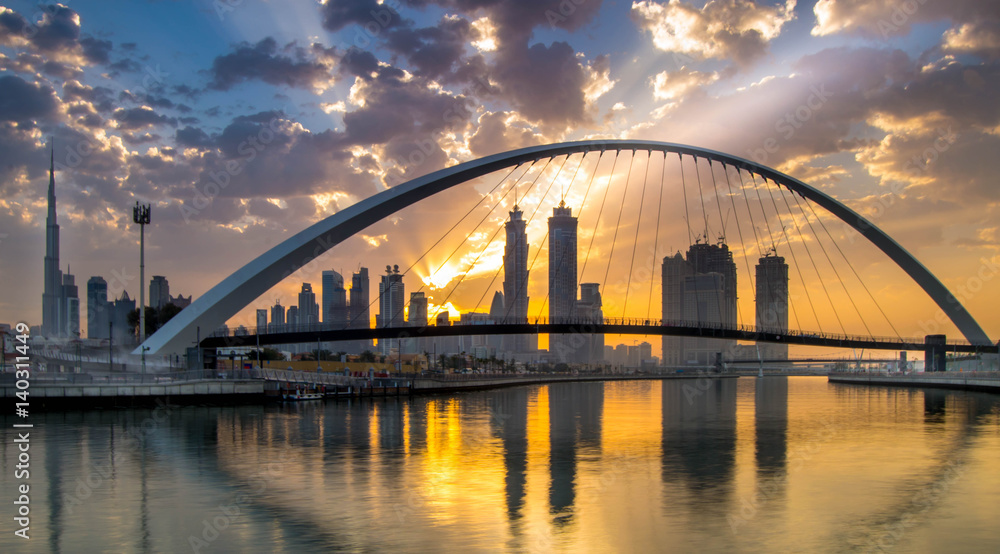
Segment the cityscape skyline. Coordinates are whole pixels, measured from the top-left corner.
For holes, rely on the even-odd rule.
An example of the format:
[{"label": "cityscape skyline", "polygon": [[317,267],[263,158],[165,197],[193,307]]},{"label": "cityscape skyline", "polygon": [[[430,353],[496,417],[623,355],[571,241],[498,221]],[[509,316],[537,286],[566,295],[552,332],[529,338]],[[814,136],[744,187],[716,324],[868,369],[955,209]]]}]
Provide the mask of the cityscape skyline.
[{"label": "cityscape skyline", "polygon": [[[162,217],[149,228],[147,268],[196,297],[244,262],[305,225],[387,187],[436,168],[526,144],[605,136],[630,136],[687,142],[741,155],[807,180],[865,214],[917,256],[962,300],[993,337],[1000,328],[1000,317],[987,308],[1000,302],[996,287],[986,286],[997,275],[997,205],[980,164],[990,164],[996,116],[989,107],[996,68],[987,39],[965,27],[995,17],[982,5],[961,13],[926,9],[912,17],[921,24],[872,29],[823,3],[805,2],[781,12],[748,3],[731,13],[691,7],[699,20],[724,19],[743,32],[756,15],[773,23],[750,58],[734,60],[732,49],[712,49],[706,35],[691,35],[679,50],[667,31],[684,10],[640,2],[626,9],[603,7],[612,18],[598,17],[596,4],[553,26],[540,10],[522,19],[535,38],[512,31],[505,6],[457,13],[456,18],[481,25],[458,41],[466,48],[435,74],[414,55],[387,52],[388,33],[359,50],[382,63],[382,84],[400,70],[415,77],[399,84],[413,102],[404,109],[388,105],[384,86],[345,61],[337,46],[349,46],[360,21],[314,29],[320,49],[305,51],[298,29],[316,10],[300,6],[284,11],[248,4],[216,23],[184,7],[162,13],[154,6],[127,15],[139,22],[179,20],[202,30],[194,42],[147,36],[83,1],[57,14],[38,14],[39,30],[70,30],[61,46],[67,52],[45,68],[30,60],[54,55],[53,45],[11,32],[0,41],[5,57],[22,60],[6,68],[0,86],[23,115],[5,115],[4,152],[12,153],[2,170],[7,201],[2,246],[10,259],[29,260],[44,247],[46,170],[54,166],[64,191],[56,208],[59,221],[75,230],[63,233],[63,251],[86,254],[70,262],[80,287],[86,276],[105,275],[112,297],[138,297],[134,274],[136,237],[125,208],[137,200],[152,202]],[[378,260],[401,260],[414,241],[428,241],[440,213],[454,209],[486,186],[473,182],[468,191],[439,198],[433,210],[413,210],[371,228],[250,305],[232,322],[252,326],[256,310],[296,298],[298,282],[320,283],[322,268],[378,266]],[[884,257],[862,248],[855,262],[904,335],[957,331]],[[522,90],[496,77],[501,69],[519,66],[497,54],[525,41],[556,57],[555,43],[581,56],[564,67],[582,76],[569,88],[529,97],[516,93],[546,79],[527,79]],[[46,269],[27,263],[22,276],[3,275],[18,288],[0,300],[0,320],[43,321],[35,287],[47,281]],[[467,268],[437,255],[415,267],[411,289],[430,280],[439,291]],[[581,209],[581,235],[594,235],[596,252],[609,253],[608,224],[592,221],[577,186],[565,196]],[[437,29],[443,24],[437,12],[408,6],[399,8],[403,28]],[[683,220],[675,213],[666,218],[657,258],[685,245]],[[294,79],[262,78],[241,65],[249,59],[270,62],[278,73],[300,71]],[[467,274],[483,279],[502,264],[502,252],[490,251]],[[481,56],[488,86],[464,86],[458,67],[474,67]],[[378,138],[358,133],[379,114],[393,114],[393,126]],[[283,139],[265,144],[249,159],[246,137],[266,131]],[[29,21],[33,5],[10,1],[7,19]],[[753,261],[765,254],[750,244],[731,244],[735,256]],[[791,306],[803,302],[801,288],[820,285],[808,274],[790,290]],[[543,309],[544,288],[529,290],[529,313]],[[452,298],[451,313],[469,310],[476,298]],[[576,31],[587,24],[607,31],[600,40]],[[848,230],[833,228],[853,248],[864,241]],[[30,109],[23,103],[33,90],[45,101]],[[609,168],[601,168],[593,182],[599,195]],[[739,312],[752,322],[755,308],[740,300]],[[755,294],[745,279],[737,296],[747,300]],[[889,325],[875,321],[874,334],[893,334]],[[540,200],[538,191],[527,190],[521,205]],[[627,313],[644,316],[646,305],[629,304]],[[892,13],[874,10],[871,21],[891,20]],[[260,17],[280,24],[260,27],[247,22]],[[819,319],[833,318],[831,307],[818,306]],[[605,313],[625,312],[605,297]],[[405,223],[409,236],[393,233],[399,221]],[[190,260],[193,269],[173,269],[179,260]],[[620,267],[611,267],[610,282],[621,279]],[[106,34],[97,51],[83,48]],[[545,255],[532,270],[547,272]],[[723,229],[725,213],[708,225]],[[232,97],[239,105],[216,109]],[[351,152],[331,161],[330,152]],[[533,237],[541,223],[528,224]]]}]

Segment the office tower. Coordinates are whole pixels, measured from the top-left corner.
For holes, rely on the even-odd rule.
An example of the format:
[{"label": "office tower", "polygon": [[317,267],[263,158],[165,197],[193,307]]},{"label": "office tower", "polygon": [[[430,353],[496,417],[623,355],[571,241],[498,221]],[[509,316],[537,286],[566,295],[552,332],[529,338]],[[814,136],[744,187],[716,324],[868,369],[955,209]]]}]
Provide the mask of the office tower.
[{"label": "office tower", "polygon": [[[412,292],[410,298],[407,319],[407,325],[413,327],[424,327],[428,325],[428,299],[423,292]],[[405,340],[404,353],[421,354],[426,348],[429,343],[427,339],[419,337],[412,337]]]},{"label": "office tower", "polygon": [[[352,283],[350,293],[350,302],[348,307],[349,321],[348,328],[355,329],[369,329],[371,325],[369,306],[370,306],[370,289],[368,269],[361,266],[357,272],[352,275]],[[352,342],[349,348],[353,353],[359,353],[372,349],[372,341],[367,339]]]},{"label": "office tower", "polygon": [[[759,330],[784,334],[788,329],[788,267],[783,257],[779,256],[772,250],[759,259],[756,269],[756,325]],[[769,359],[788,359],[788,344],[758,343],[760,350]]]},{"label": "office tower", "polygon": [[105,279],[99,276],[92,276],[87,283],[87,337],[91,339],[107,339],[109,335],[109,323],[111,319],[110,306],[108,299],[108,285]]},{"label": "office tower", "polygon": [[[489,312],[491,320],[495,323],[505,323],[505,298],[503,292],[495,291]],[[513,336],[495,335],[490,335],[488,339],[488,346],[498,353],[503,353],[505,346],[505,339],[507,344],[513,347],[514,343]]]},{"label": "office tower", "polygon": [[50,163],[50,178],[48,190],[48,209],[46,221],[46,252],[44,260],[44,272],[42,318],[42,335],[48,337],[57,337],[62,335],[60,326],[63,284],[62,273],[59,267],[59,227],[57,223],[54,172],[54,146],[53,146]]},{"label": "office tower", "polygon": [[[435,356],[456,354],[460,351],[458,345],[458,337],[438,337],[433,339],[432,346],[432,350],[431,354]],[[435,325],[440,327],[451,326],[450,314],[447,310],[437,313],[435,320]]]},{"label": "office tower", "polygon": [[268,309],[256,309],[256,323],[257,333],[261,333],[266,332],[267,328],[268,320]]},{"label": "office tower", "polygon": [[[575,314],[577,281],[577,218],[572,216],[572,210],[561,201],[558,207],[553,208],[553,216],[548,219],[549,237],[549,318],[551,323],[570,322]],[[566,363],[574,360],[574,351],[566,335],[549,335],[549,361],[556,363]]]},{"label": "office tower", "polygon": [[114,301],[111,312],[111,319],[113,339],[114,343],[118,345],[130,344],[134,342],[136,337],[135,332],[136,329],[131,327],[128,322],[129,316],[136,308],[136,301],[130,298],[127,291],[123,291],[121,296]]},{"label": "office tower", "polygon": [[[523,213],[516,204],[509,214],[509,219],[505,224],[506,240],[504,258],[504,271],[503,294],[504,311],[503,318],[496,321],[500,323],[527,323],[529,299],[527,292],[529,275],[528,266],[528,246],[526,232],[526,222],[523,218]],[[508,335],[502,341],[503,349],[511,352],[522,353],[530,349],[527,335]]]},{"label": "office tower", "polygon": [[268,328],[270,332],[282,332],[285,327],[285,308],[276,300],[275,305],[271,307],[271,320],[269,328]]},{"label": "office tower", "polygon": [[286,313],[286,327],[289,331],[294,332],[299,330],[300,319],[299,318],[299,311],[298,307],[293,305],[288,307]]},{"label": "office tower", "polygon": [[[386,274],[381,277],[379,288],[379,306],[380,310],[377,319],[377,327],[401,327],[405,325],[404,317],[405,289],[403,282],[403,276],[399,273],[398,265],[393,267],[386,266]],[[385,355],[390,354],[390,340],[379,340],[379,349]]]},{"label": "office tower", "polygon": [[323,322],[328,324],[326,328],[340,329],[347,328],[349,321],[349,310],[347,298],[347,292],[344,286],[344,280],[342,275],[335,271],[329,270],[322,272],[322,316]]},{"label": "office tower", "polygon": [[60,313],[61,335],[65,337],[75,338],[80,336],[80,321],[78,288],[75,284],[75,277],[68,271],[62,276],[63,284],[61,290],[61,298],[62,302]]},{"label": "office tower", "polygon": [[149,285],[149,306],[158,310],[170,302],[169,285],[167,279],[163,276],[153,276]]},{"label": "office tower", "polygon": [[[733,328],[737,325],[736,267],[727,245],[723,243],[713,245],[698,242],[690,247],[685,260],[680,253],[664,258],[661,272],[662,286],[662,314],[665,322],[683,325]],[[718,355],[734,346],[735,341],[694,337],[687,338],[664,336],[662,341],[663,349],[663,362],[664,366],[712,365],[717,362]]]},{"label": "office tower", "polygon": [[316,296],[312,289],[311,283],[303,283],[298,298],[298,321],[300,325],[315,325],[320,321],[319,316],[319,307],[316,301]]},{"label": "office tower", "polygon": [[[598,283],[582,283],[580,299],[577,303],[577,316],[581,321],[598,324],[603,323],[602,300]],[[577,361],[581,363],[600,363],[604,358],[604,334],[591,334],[583,336],[587,341],[578,351]]]}]

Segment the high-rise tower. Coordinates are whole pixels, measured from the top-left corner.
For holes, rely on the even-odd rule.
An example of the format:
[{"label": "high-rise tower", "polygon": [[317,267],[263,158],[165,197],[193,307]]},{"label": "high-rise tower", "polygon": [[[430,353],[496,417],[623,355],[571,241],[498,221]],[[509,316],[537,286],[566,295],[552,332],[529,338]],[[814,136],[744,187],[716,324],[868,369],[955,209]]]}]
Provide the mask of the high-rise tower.
[{"label": "high-rise tower", "polygon": [[337,329],[346,328],[349,320],[347,292],[344,286],[344,280],[341,274],[332,270],[322,271],[322,321]]},{"label": "high-rise tower", "polygon": [[[786,333],[788,329],[788,266],[783,257],[777,256],[775,251],[771,251],[759,259],[756,269],[756,328],[770,332]],[[762,350],[766,350],[768,358],[777,359],[788,359],[788,344],[758,343]]]},{"label": "high-rise tower", "polygon": [[[553,208],[553,216],[548,219],[549,233],[549,313],[550,323],[568,322],[575,315],[577,288],[577,218],[572,216],[572,210],[561,201],[558,207]],[[574,359],[573,348],[568,344],[567,337],[559,335],[549,335],[550,361],[567,363]]]},{"label": "high-rise tower", "polygon": [[46,221],[46,254],[44,260],[44,281],[42,315],[42,336],[53,337],[63,336],[63,330],[60,326],[62,308],[64,303],[62,298],[63,280],[59,264],[59,227],[57,223],[54,172],[54,144],[50,154],[50,178],[48,190],[48,209]]},{"label": "high-rise tower", "polygon": [[[393,267],[386,266],[386,274],[382,276],[379,288],[379,301],[380,311],[378,317],[378,327],[401,327],[405,325],[404,316],[405,296],[405,289],[402,276],[399,272],[398,265]],[[390,339],[379,339],[379,350],[387,356],[390,352]]]},{"label": "high-rise tower", "polygon": [[[503,323],[527,323],[529,297],[527,291],[529,274],[528,267],[528,248],[526,232],[526,223],[522,217],[523,213],[516,204],[510,214],[509,220],[505,223],[506,239],[504,258],[503,307]],[[526,335],[512,335],[504,339],[504,349],[513,352],[528,352],[528,341]]]}]

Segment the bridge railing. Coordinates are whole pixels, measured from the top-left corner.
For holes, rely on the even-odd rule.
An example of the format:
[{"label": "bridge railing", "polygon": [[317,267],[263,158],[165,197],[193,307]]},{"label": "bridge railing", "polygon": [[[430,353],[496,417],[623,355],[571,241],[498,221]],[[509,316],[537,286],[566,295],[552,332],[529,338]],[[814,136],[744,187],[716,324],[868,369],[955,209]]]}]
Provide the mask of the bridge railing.
[{"label": "bridge railing", "polygon": [[[203,369],[177,372],[153,373],[76,373],[32,372],[30,378],[33,384],[114,385],[122,385],[126,386],[166,384],[204,380],[233,379],[256,379],[251,370],[222,370]],[[7,384],[15,382],[15,374],[11,373],[0,374],[0,383]]]},{"label": "bridge railing", "polygon": [[832,375],[845,376],[874,377],[886,377],[890,378],[897,377],[917,377],[930,380],[939,379],[943,380],[950,379],[984,379],[1000,381],[1000,371],[954,371],[932,372],[888,372],[866,371],[837,371],[829,373]]},{"label": "bridge railing", "polygon": [[[870,341],[889,344],[898,344],[903,349],[923,350],[924,337],[911,337],[868,335],[854,335],[824,331],[785,329],[763,326],[759,327],[752,325],[729,325],[724,323],[704,322],[685,320],[667,320],[647,318],[581,318],[575,317],[553,318],[538,317],[534,318],[508,319],[499,322],[487,321],[472,323],[453,323],[450,327],[470,327],[469,335],[476,335],[475,330],[484,326],[502,324],[514,324],[539,325],[560,324],[586,326],[591,325],[608,325],[640,327],[657,327],[661,326],[674,327],[699,328],[710,334],[714,331],[735,331],[751,334],[774,334],[792,337],[815,338],[834,341]],[[258,332],[262,335],[284,333],[315,333],[345,329],[345,327],[326,323],[268,325],[267,327],[242,327],[234,329],[219,329],[208,337],[225,338],[248,338],[256,336]],[[956,346],[968,346],[970,342],[960,339],[948,339],[946,344]],[[399,327],[401,331],[413,327]]]}]

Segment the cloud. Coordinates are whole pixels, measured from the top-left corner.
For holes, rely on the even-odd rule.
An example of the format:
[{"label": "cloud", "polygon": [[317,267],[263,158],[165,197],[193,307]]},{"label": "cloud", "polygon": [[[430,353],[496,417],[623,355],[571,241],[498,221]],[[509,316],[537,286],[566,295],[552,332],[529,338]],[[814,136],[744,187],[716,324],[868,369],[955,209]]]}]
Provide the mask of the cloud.
[{"label": "cloud", "polygon": [[486,112],[480,116],[475,127],[476,131],[469,140],[469,148],[474,155],[481,157],[511,150],[517,148],[546,143],[545,137],[537,132],[529,123],[519,118],[515,112]]},{"label": "cloud", "polygon": [[896,2],[861,0],[818,0],[813,9],[817,21],[811,31],[813,35],[820,36],[844,33],[865,36],[886,38],[908,34],[914,24],[942,20],[950,20],[956,23],[973,23],[986,20],[1000,20],[1000,5],[996,2],[983,2],[979,0],[954,0],[947,2],[934,2],[926,0],[912,0],[908,2]]},{"label": "cloud", "polygon": [[380,3],[375,0],[324,0],[320,8],[323,27],[330,31],[337,31],[351,24],[358,24],[375,36],[381,29],[395,26],[403,21],[398,12],[386,3]]},{"label": "cloud", "polygon": [[654,44],[658,49],[693,56],[700,59],[710,58],[731,60],[740,67],[747,67],[767,55],[769,42],[779,35],[783,26],[795,17],[794,10],[797,0],[788,0],[782,5],[773,6],[761,5],[751,0],[712,0],[700,9],[693,5],[676,0],[663,4],[644,0],[632,4],[632,15],[641,28],[652,35]]},{"label": "cloud", "polygon": [[214,58],[210,74],[212,79],[208,86],[217,90],[228,90],[240,83],[256,79],[274,85],[282,85],[294,88],[310,89],[318,93],[322,92],[333,84],[332,67],[330,60],[311,55],[307,50],[291,45],[286,46],[280,54],[276,41],[270,36],[254,44],[242,43],[231,53]]},{"label": "cloud", "polygon": [[208,148],[214,146],[214,142],[202,129],[189,126],[177,130],[175,137],[175,142],[181,146],[199,148]]},{"label": "cloud", "polygon": [[943,37],[942,49],[947,53],[960,55],[969,54],[989,59],[1000,59],[1000,21],[994,20],[992,21],[980,21],[962,24],[961,26],[947,30]]},{"label": "cloud", "polygon": [[176,125],[176,119],[159,114],[149,107],[143,106],[129,109],[122,108],[118,109],[112,114],[117,121],[117,128],[127,130],[134,130],[152,126],[165,124],[172,125]]},{"label": "cloud", "polygon": [[113,47],[110,41],[87,37],[81,38],[81,27],[79,14],[72,9],[60,4],[40,5],[41,20],[34,24],[20,14],[8,8],[0,6],[0,45],[29,48],[44,55],[51,60],[76,66],[99,64],[107,64]]},{"label": "cloud", "polygon": [[0,76],[0,121],[27,122],[38,119],[49,119],[56,115],[58,100],[53,89],[43,84],[29,83],[19,77],[12,75]]},{"label": "cloud", "polygon": [[691,94],[695,91],[718,80],[720,75],[716,72],[703,72],[684,67],[676,71],[664,71],[657,74],[651,80],[654,93],[654,98],[664,100],[678,100]]}]

